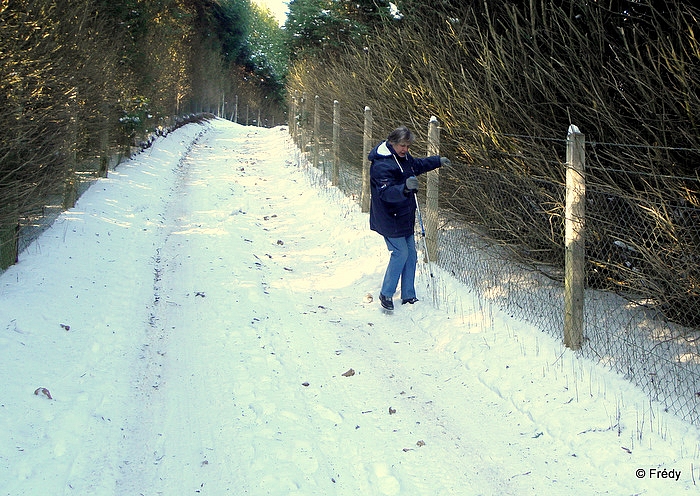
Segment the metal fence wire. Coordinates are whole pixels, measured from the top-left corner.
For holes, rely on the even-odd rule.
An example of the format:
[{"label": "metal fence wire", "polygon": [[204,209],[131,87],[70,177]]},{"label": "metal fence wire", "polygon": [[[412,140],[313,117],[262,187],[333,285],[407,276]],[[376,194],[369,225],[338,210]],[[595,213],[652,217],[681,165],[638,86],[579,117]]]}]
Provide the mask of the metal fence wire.
[{"label": "metal fence wire", "polygon": [[[615,144],[607,147],[586,142],[586,287],[584,295],[584,342],[580,354],[609,367],[643,389],[662,408],[695,425],[700,425],[700,350],[700,210],[698,200],[700,185],[697,178],[666,176],[647,171],[618,170],[600,164],[611,162],[603,156],[615,153]],[[525,321],[560,339],[564,325],[564,276],[565,140],[550,140],[551,156],[497,157],[503,161],[518,161],[518,168],[498,167],[494,162],[457,165],[459,177],[441,174],[437,264],[479,295],[508,312],[513,318]],[[343,132],[338,188],[359,201],[362,184],[361,138]],[[322,187],[330,187],[330,134],[319,144]],[[308,165],[313,142],[300,143],[299,163]]]}]

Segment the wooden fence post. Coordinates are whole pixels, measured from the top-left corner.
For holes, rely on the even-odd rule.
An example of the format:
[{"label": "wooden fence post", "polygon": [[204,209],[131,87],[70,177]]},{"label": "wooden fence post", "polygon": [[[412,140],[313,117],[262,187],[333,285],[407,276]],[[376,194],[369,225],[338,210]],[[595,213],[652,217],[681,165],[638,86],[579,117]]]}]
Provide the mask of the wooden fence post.
[{"label": "wooden fence post", "polygon": [[331,182],[333,186],[337,186],[339,182],[340,156],[340,142],[339,144],[340,136],[340,109],[338,100],[334,100],[333,107],[333,139],[332,148],[333,152],[332,173],[332,177]]},{"label": "wooden fence post", "polygon": [[[437,239],[439,183],[440,172],[438,168],[427,173],[426,204],[426,216],[425,220],[426,238],[429,259],[433,261],[437,261],[438,250],[437,249],[438,244]],[[428,147],[427,156],[439,155],[440,151],[440,134],[437,117],[432,116],[429,123],[428,138]]]},{"label": "wooden fence post", "polygon": [[73,208],[77,202],[78,194],[78,185],[79,179],[77,173],[77,151],[78,133],[77,106],[76,102],[78,95],[74,89],[72,101],[70,105],[71,114],[70,117],[70,139],[68,145],[68,155],[66,165],[64,181],[63,204],[63,208],[66,210]]},{"label": "wooden fence post", "polygon": [[237,123],[238,123],[239,115],[238,116],[239,104],[239,98],[237,94],[235,97],[234,122]]},{"label": "wooden fence post", "polygon": [[302,92],[300,104],[299,115],[299,141],[298,145],[302,154],[306,159],[306,146],[308,137],[307,120],[307,115],[306,102],[307,104],[306,92]]},{"label": "wooden fence post", "polygon": [[291,100],[290,112],[289,121],[289,125],[290,133],[295,144],[298,144],[297,139],[297,93],[295,90],[295,93]]},{"label": "wooden fence post", "polygon": [[564,345],[574,350],[580,349],[583,341],[584,313],[585,261],[585,149],[584,136],[575,125],[571,125],[568,130],[567,141],[566,198],[565,215],[565,294]]},{"label": "wooden fence post", "polygon": [[361,211],[365,213],[370,211],[370,162],[367,158],[372,148],[372,134],[373,120],[371,108],[366,105],[364,113],[363,153],[362,158],[362,180],[361,203]]},{"label": "wooden fence post", "polygon": [[18,203],[11,201],[9,204],[5,205],[6,211],[1,211],[3,215],[0,218],[0,270],[4,270],[18,262],[19,220],[19,216]]},{"label": "wooden fence post", "polygon": [[99,162],[98,177],[108,178],[110,159],[110,145],[109,124],[106,118],[102,128],[100,131],[100,149]]},{"label": "wooden fence post", "polygon": [[313,159],[312,164],[314,168],[318,168],[319,162],[319,150],[320,142],[319,138],[320,118],[320,97],[317,95],[315,95],[314,102],[314,109],[313,132],[313,138],[314,142],[313,147]]}]

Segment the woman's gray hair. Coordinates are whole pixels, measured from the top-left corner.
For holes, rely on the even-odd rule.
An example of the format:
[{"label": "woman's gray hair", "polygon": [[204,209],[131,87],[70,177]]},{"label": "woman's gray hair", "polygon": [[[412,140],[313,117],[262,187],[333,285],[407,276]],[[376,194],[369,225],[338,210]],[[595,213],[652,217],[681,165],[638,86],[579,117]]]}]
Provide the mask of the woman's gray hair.
[{"label": "woman's gray hair", "polygon": [[405,126],[401,126],[392,131],[387,138],[387,141],[391,144],[406,144],[411,145],[415,141],[415,137],[413,133]]}]

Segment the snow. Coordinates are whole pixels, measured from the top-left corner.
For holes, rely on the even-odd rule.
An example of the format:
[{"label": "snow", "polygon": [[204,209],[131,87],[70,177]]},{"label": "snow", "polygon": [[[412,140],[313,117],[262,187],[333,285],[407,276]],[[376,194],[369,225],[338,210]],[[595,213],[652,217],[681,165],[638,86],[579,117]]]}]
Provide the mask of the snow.
[{"label": "snow", "polygon": [[369,231],[367,217],[356,204],[325,184],[300,162],[285,129],[248,128],[219,119],[178,129],[92,186],[73,209],[66,212],[0,276],[0,495],[287,495],[674,494],[697,491],[700,438],[697,428],[673,417],[622,378],[566,349],[560,341],[509,317],[433,266],[445,300],[431,303],[428,270],[421,264],[418,277],[419,304],[398,306],[392,316],[381,312],[377,293],[388,257],[382,238]]}]

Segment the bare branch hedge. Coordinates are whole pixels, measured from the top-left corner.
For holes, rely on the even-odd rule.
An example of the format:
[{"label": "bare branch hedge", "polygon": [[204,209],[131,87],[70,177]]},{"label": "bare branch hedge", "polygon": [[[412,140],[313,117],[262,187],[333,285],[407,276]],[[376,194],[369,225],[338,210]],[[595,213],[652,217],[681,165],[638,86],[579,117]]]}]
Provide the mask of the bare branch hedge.
[{"label": "bare branch hedge", "polygon": [[[451,2],[450,16],[426,8],[430,17],[407,16],[400,22],[388,22],[365,40],[364,46],[349,47],[341,57],[300,61],[291,70],[289,87],[293,95],[319,96],[325,122],[331,122],[330,103],[337,98],[344,109],[342,127],[348,135],[362,136],[363,107],[372,107],[375,138],[380,140],[399,124],[408,124],[419,136],[415,154],[425,150],[427,123],[434,114],[442,124],[441,153],[452,158],[457,165],[440,173],[440,199],[443,242],[462,246],[442,246],[442,265],[489,296],[497,293],[508,310],[558,336],[563,313],[559,305],[564,256],[565,137],[570,124],[576,124],[586,136],[586,211],[587,297],[585,353],[608,364],[644,388],[683,418],[699,423],[700,361],[700,187],[698,173],[700,165],[700,57],[699,8],[684,2],[635,2],[631,14],[615,10],[616,2],[544,2]],[[477,250],[487,254],[486,262],[472,255]],[[363,158],[349,153],[345,160],[360,162]]]}]

